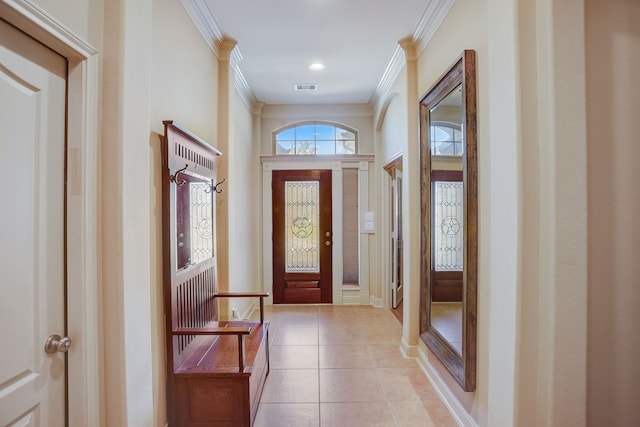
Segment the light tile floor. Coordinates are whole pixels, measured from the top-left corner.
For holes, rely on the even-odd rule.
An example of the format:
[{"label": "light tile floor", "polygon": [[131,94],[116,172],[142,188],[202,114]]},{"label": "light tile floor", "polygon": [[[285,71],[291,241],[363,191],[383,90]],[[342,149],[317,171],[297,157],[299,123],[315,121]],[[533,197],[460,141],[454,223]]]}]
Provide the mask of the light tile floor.
[{"label": "light tile floor", "polygon": [[401,325],[389,310],[363,306],[304,305],[300,306],[265,306],[265,317],[271,321],[270,334],[270,373],[266,381],[254,427],[367,427],[378,426],[399,427],[434,426],[453,427],[457,424],[415,360],[404,358],[399,349],[402,332]]},{"label": "light tile floor", "polygon": [[449,341],[460,355],[462,352],[462,333],[463,329],[462,302],[433,302],[431,310],[431,323],[436,330],[448,341]]}]

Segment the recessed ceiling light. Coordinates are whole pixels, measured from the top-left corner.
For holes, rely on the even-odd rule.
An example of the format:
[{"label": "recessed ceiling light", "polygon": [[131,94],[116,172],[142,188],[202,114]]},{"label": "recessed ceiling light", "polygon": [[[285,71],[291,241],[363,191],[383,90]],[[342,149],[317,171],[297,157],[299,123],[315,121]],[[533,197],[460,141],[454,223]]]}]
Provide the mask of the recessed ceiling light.
[{"label": "recessed ceiling light", "polygon": [[325,65],[319,62],[315,62],[310,65],[309,66],[308,68],[313,71],[320,71],[325,69]]}]

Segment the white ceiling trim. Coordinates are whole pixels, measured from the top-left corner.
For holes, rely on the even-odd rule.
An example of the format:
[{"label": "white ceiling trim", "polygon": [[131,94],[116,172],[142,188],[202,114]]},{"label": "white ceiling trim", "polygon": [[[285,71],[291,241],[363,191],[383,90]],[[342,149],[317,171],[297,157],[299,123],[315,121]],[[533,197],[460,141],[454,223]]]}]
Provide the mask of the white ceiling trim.
[{"label": "white ceiling trim", "polygon": [[[183,6],[210,48],[217,57],[219,57],[220,49],[224,36],[215,18],[206,1],[202,0],[181,0]],[[234,85],[244,102],[250,107],[256,98],[246,80],[239,67],[239,64],[244,57],[237,43],[231,52],[230,64],[234,71]]]},{"label": "white ceiling trim", "polygon": [[239,67],[239,63],[243,60],[243,56],[237,44],[233,50],[232,49],[230,64],[234,72],[234,84],[235,88],[247,106],[251,108],[253,103],[257,101],[254,94]]},{"label": "white ceiling trim", "polygon": [[377,101],[382,100],[388,93],[403,67],[406,61],[404,50],[397,44],[393,54],[374,93],[370,102],[372,105],[376,105]]},{"label": "white ceiling trim", "polygon": [[[224,36],[209,7],[205,0],[181,0],[183,6],[215,55],[218,56],[218,47]],[[422,52],[437,30],[454,4],[456,0],[430,0],[413,33],[413,38],[416,42],[418,55]],[[404,50],[397,45],[370,101],[370,105],[374,105],[386,96],[406,62]],[[256,98],[237,64],[244,58],[237,44],[232,53],[232,64],[235,76],[234,81],[235,87],[249,106]]]},{"label": "white ceiling trim", "polygon": [[206,2],[202,0],[180,0],[183,6],[194,23],[196,27],[200,32],[208,45],[217,57],[218,55],[218,45],[224,37],[220,28]]},{"label": "white ceiling trim", "polygon": [[234,84],[235,88],[245,103],[249,108],[253,108],[253,103],[257,101],[250,87],[244,77],[242,73],[235,67],[234,78]]},{"label": "white ceiling trim", "polygon": [[[420,55],[439,27],[456,0],[431,0],[420,19],[413,33],[413,38],[417,46],[418,57]],[[388,94],[392,86],[406,62],[405,52],[398,43],[372,98],[371,102],[374,106]]]},{"label": "white ceiling trim", "polygon": [[457,0],[432,0],[429,4],[417,25],[413,35],[414,40],[416,40],[418,55],[419,56],[444,20],[449,11]]}]

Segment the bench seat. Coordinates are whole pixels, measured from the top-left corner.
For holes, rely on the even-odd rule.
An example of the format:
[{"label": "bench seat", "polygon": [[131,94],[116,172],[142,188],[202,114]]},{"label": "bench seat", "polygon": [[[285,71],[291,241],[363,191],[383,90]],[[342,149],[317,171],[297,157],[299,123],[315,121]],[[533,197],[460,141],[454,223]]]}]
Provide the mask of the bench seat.
[{"label": "bench seat", "polygon": [[[191,342],[188,356],[184,360],[174,371],[176,410],[176,419],[180,426],[219,427],[223,426],[250,427],[255,417],[266,378],[269,372],[268,337],[269,322],[230,321],[228,322],[213,322],[205,328],[190,328],[177,332],[186,333],[190,331],[203,333]],[[244,368],[239,370],[238,334],[208,335],[217,332],[225,333],[225,329],[240,331],[251,330],[244,338]]]}]

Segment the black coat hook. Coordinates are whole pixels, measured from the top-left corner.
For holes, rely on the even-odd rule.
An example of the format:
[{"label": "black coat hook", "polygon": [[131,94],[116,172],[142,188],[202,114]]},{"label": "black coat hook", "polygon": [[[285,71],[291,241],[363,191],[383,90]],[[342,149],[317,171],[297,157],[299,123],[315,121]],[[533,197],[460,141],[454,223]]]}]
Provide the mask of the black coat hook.
[{"label": "black coat hook", "polygon": [[217,183],[213,186],[213,191],[215,191],[217,193],[221,193],[223,191],[220,187],[220,189],[217,188],[227,180],[225,179],[223,179],[223,180]]},{"label": "black coat hook", "polygon": [[178,179],[178,175],[185,171],[188,167],[188,164],[186,164],[185,167],[176,171],[175,174],[170,176],[170,180],[171,182],[175,182],[177,186],[180,186],[186,183],[187,181],[183,179],[181,180]]}]

